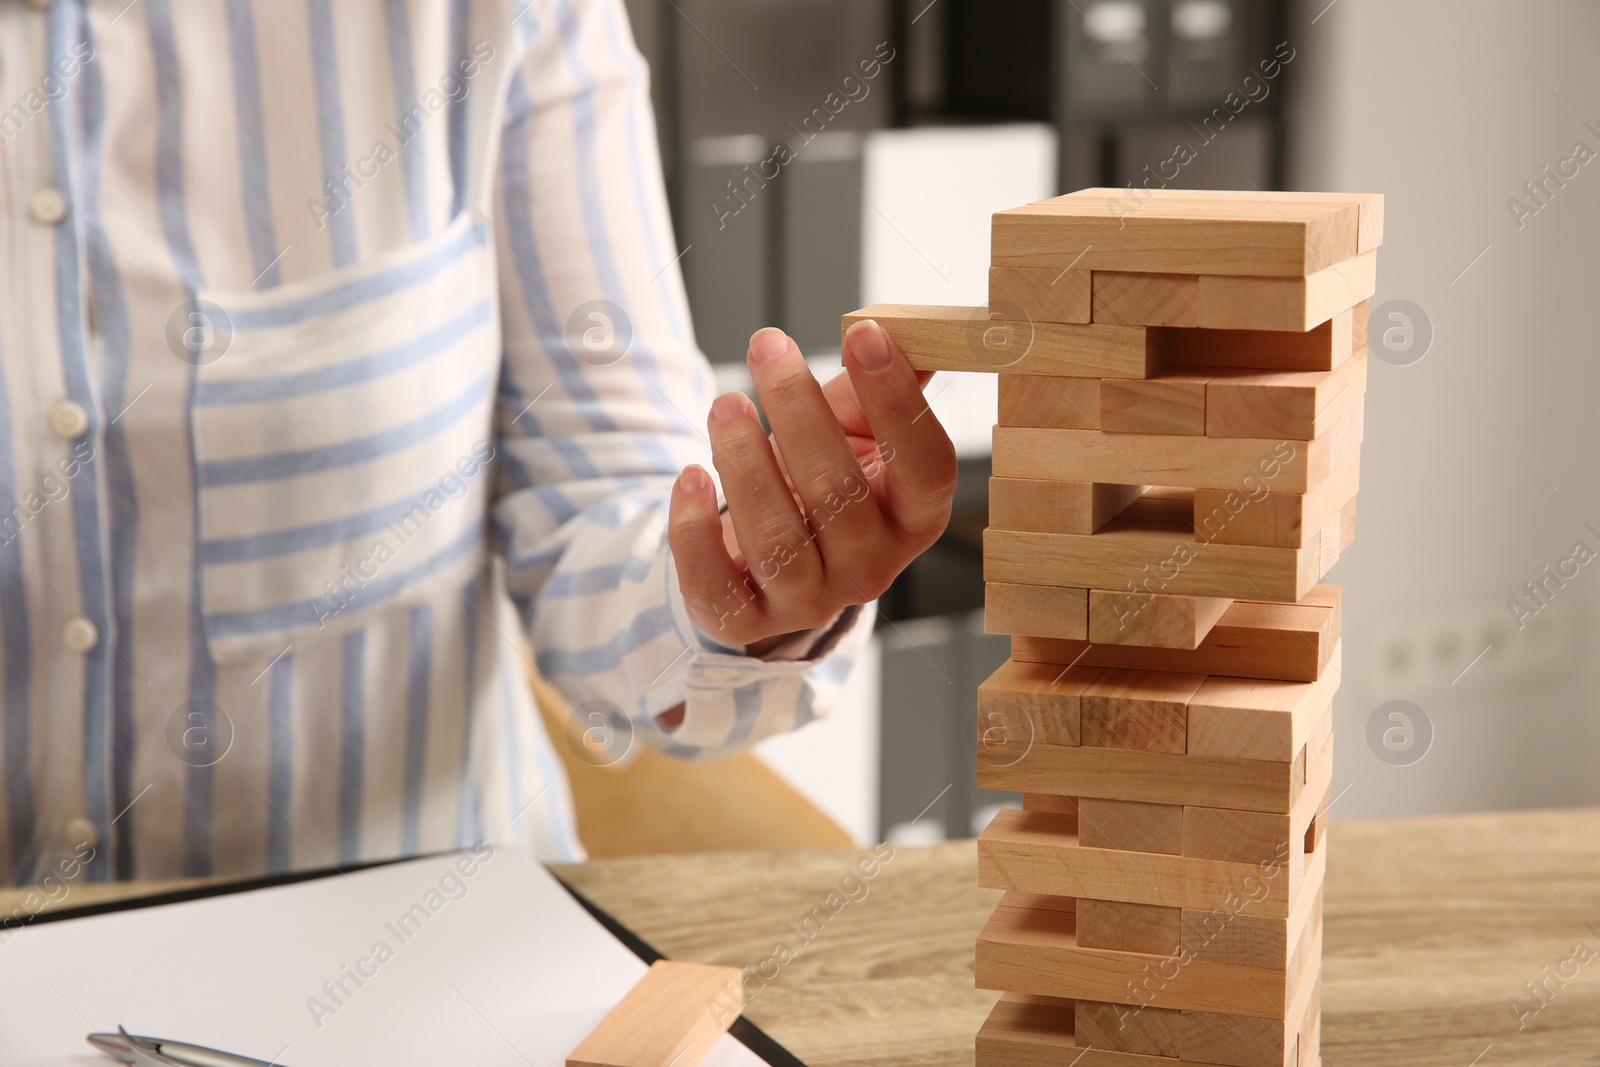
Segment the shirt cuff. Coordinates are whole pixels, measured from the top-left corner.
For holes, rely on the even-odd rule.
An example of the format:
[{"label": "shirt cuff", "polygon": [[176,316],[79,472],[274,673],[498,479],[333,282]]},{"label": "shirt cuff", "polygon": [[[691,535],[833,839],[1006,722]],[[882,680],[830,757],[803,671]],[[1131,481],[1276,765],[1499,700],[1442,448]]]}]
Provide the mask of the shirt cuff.
[{"label": "shirt cuff", "polygon": [[690,758],[713,758],[734,754],[769,736],[794,729],[826,714],[834,706],[852,667],[871,638],[875,612],[873,604],[848,607],[826,625],[794,634],[760,658],[745,655],[742,647],[721,644],[701,631],[690,619],[677,583],[676,569],[667,550],[666,600],[680,634],[687,636],[686,653],[673,669],[682,679],[664,678],[657,691],[681,691],[684,708],[683,721],[669,732],[652,721],[645,731],[651,744],[673,755]]}]

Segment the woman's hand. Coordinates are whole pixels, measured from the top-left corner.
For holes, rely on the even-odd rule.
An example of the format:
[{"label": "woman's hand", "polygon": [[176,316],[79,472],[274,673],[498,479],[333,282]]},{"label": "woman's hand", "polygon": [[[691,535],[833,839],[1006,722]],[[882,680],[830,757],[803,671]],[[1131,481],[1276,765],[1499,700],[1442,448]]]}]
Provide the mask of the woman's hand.
[{"label": "woman's hand", "polygon": [[697,464],[685,468],[673,488],[668,534],[686,607],[698,628],[713,639],[760,656],[790,634],[824,625],[846,607],[865,603],[881,595],[910,561],[935,542],[948,522],[958,466],[951,441],[923,398],[921,388],[931,375],[914,371],[886,332],[871,320],[855,323],[843,339],[845,374],[819,386],[794,342],[778,329],[766,328],[753,335],[747,357],[756,392],[773,431],[769,441],[753,404],[743,393],[723,393],[713,404],[707,426],[728,509],[720,514],[711,477]]}]

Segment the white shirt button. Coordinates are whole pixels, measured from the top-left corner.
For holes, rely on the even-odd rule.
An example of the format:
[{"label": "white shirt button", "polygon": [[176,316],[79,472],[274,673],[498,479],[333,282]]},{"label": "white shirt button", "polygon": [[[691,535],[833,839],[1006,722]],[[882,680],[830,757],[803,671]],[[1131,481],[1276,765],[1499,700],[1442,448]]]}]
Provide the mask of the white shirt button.
[{"label": "white shirt button", "polygon": [[69,820],[63,830],[64,842],[69,848],[78,848],[85,845],[91,848],[99,847],[100,839],[98,829],[92,821],[85,817],[79,816]]},{"label": "white shirt button", "polygon": [[99,635],[94,625],[87,618],[77,617],[68,621],[63,627],[62,638],[65,645],[71,650],[77,652],[87,652],[93,649],[99,641]]},{"label": "white shirt button", "polygon": [[48,413],[48,424],[52,433],[63,439],[71,439],[81,436],[89,427],[89,416],[84,407],[70,400],[63,400],[53,404]]},{"label": "white shirt button", "polygon": [[46,186],[34,191],[29,202],[29,211],[35,221],[45,224],[57,224],[65,218],[70,206],[64,196],[53,187]]}]

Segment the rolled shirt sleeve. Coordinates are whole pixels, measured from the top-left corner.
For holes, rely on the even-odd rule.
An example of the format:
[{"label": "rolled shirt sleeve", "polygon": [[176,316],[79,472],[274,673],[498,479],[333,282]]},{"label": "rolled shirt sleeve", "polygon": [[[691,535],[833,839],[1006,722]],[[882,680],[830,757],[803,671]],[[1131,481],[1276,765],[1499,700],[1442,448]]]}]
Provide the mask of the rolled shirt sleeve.
[{"label": "rolled shirt sleeve", "polygon": [[[689,462],[711,468],[704,423],[714,389],[709,364],[694,343],[662,182],[644,63],[633,43],[620,0],[562,0],[530,4],[518,18],[526,48],[510,88],[496,194],[504,351],[497,417],[497,452],[502,464],[492,518],[507,561],[508,586],[527,624],[539,671],[581,708],[625,716],[644,740],[685,757],[725,755],[826,713],[871,634],[872,608],[851,608],[822,629],[792,636],[762,659],[696,629],[686,613],[666,535],[669,496],[675,476]],[[683,721],[668,732],[655,716],[682,703]]]}]

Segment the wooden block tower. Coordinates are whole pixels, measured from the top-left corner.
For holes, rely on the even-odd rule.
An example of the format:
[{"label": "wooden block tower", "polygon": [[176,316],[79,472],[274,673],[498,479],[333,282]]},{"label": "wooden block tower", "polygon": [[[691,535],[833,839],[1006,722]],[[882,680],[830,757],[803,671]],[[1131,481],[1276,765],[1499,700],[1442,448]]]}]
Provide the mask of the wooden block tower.
[{"label": "wooden block tower", "polygon": [[1353,537],[1366,373],[1366,302],[1374,291],[1381,195],[1089,189],[994,215],[988,308],[872,306],[844,319],[876,318],[918,369],[984,370],[999,374],[989,523],[984,542],[987,630],[1012,635],[1012,657],[979,689],[978,785],[1022,793],[1022,810],[1003,810],[978,839],[979,882],[1007,892],[976,943],[976,984],[1004,993],[977,1037],[977,1067],[1177,1067],[1316,1067],[1319,1050],[1324,833],[1331,786],[1332,696],[1339,682],[1340,588],[1318,583]]}]

